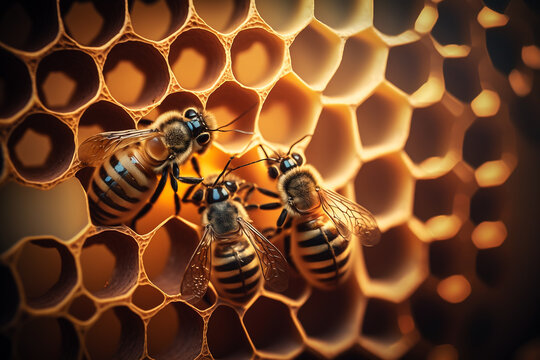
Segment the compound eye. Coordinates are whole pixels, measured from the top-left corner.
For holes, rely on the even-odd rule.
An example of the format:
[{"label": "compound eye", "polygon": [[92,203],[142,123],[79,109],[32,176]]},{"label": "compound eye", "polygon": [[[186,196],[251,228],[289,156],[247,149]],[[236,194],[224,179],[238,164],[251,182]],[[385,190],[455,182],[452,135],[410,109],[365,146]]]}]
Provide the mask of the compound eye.
[{"label": "compound eye", "polygon": [[224,184],[227,189],[232,193],[234,193],[236,192],[238,187],[237,186],[235,182],[231,181],[226,181]]},{"label": "compound eye", "polygon": [[202,133],[198,136],[197,136],[196,140],[199,145],[203,145],[207,144],[210,140],[210,136],[209,133]]},{"label": "compound eye", "polygon": [[198,114],[196,110],[189,108],[191,109],[186,110],[184,114],[185,117],[191,120],[197,118]]},{"label": "compound eye", "polygon": [[303,158],[300,154],[296,153],[292,153],[291,155],[292,157],[296,162],[298,166],[300,166],[304,163],[304,159]]},{"label": "compound eye", "polygon": [[278,177],[279,173],[279,171],[277,167],[276,166],[272,166],[268,168],[268,174],[270,178],[275,179]]}]

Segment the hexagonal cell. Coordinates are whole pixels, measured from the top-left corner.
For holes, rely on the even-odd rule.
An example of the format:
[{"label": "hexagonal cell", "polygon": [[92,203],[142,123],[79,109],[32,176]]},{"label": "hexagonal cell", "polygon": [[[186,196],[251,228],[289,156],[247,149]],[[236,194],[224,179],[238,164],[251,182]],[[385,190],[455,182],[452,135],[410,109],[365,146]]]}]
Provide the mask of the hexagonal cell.
[{"label": "hexagonal cell", "polygon": [[419,0],[408,1],[394,0],[379,0],[374,2],[373,9],[373,23],[376,29],[388,35],[398,35],[401,33],[413,28],[417,18],[423,8],[424,2]]},{"label": "hexagonal cell", "polygon": [[[356,150],[357,142],[353,125],[352,113],[349,107],[343,105],[329,106],[324,107],[319,119],[313,136],[306,150],[306,155],[307,161],[317,169],[325,180],[325,183],[332,188],[341,185],[355,174],[360,164],[358,155]],[[328,149],[332,149],[332,153],[328,154]]]},{"label": "hexagonal cell", "polygon": [[60,50],[48,55],[39,62],[36,74],[36,84],[40,100],[46,107],[54,111],[63,112],[70,112],[76,110],[96,96],[98,90],[100,81],[96,64],[90,56],[83,52],[75,50]]},{"label": "hexagonal cell", "polygon": [[520,57],[522,45],[522,34],[518,34],[509,24],[505,26],[488,29],[486,31],[486,45],[489,56],[494,67],[503,73],[508,75],[521,61]]},{"label": "hexagonal cell", "polygon": [[212,33],[208,31],[200,29],[194,29],[181,33],[171,45],[168,61],[177,81],[183,88],[194,91],[198,91],[205,90],[213,86],[221,75],[227,62],[223,45],[217,37]]},{"label": "hexagonal cell", "polygon": [[7,144],[10,157],[17,172],[28,181],[43,182],[51,181],[61,176],[68,168],[73,158],[75,148],[74,135],[70,128],[55,117],[47,114],[37,113],[28,116],[19,124],[13,130],[9,136]]},{"label": "hexagonal cell", "polygon": [[152,46],[143,42],[131,41],[116,44],[109,52],[103,68],[103,75],[108,89],[113,97],[118,101],[124,105],[135,108],[141,108],[152,104],[161,98],[167,90],[170,81],[168,68],[165,60],[161,54]]},{"label": "hexagonal cell", "polygon": [[[107,101],[99,101],[89,106],[82,115],[79,121],[77,137],[79,145],[80,144],[89,137],[102,132],[109,131],[133,129],[135,125],[130,115],[121,107]],[[114,118],[114,122],[110,120]]]},{"label": "hexagonal cell", "polygon": [[162,304],[165,299],[164,295],[158,290],[154,287],[150,285],[139,285],[135,290],[132,296],[132,303],[140,309],[147,311],[151,310],[157,307]]},{"label": "hexagonal cell", "polygon": [[430,280],[419,289],[411,298],[411,312],[418,330],[423,338],[434,343],[444,343],[452,329],[451,325],[453,317],[457,315],[455,305],[446,302],[439,297],[435,292],[434,287],[436,286],[435,279],[428,279]]},{"label": "hexagonal cell", "polygon": [[339,1],[325,0],[315,0],[314,13],[316,18],[328,26],[340,32],[349,33],[353,33],[358,31],[371,25],[371,19],[373,8],[370,2],[358,0],[343,0]]},{"label": "hexagonal cell", "polygon": [[367,303],[361,329],[361,335],[365,337],[375,338],[375,339],[389,343],[393,343],[401,337],[401,333],[398,322],[399,309],[395,304],[383,299],[369,298]]},{"label": "hexagonal cell", "polygon": [[48,317],[35,317],[24,323],[19,331],[17,342],[14,346],[17,352],[16,358],[29,359],[47,359],[74,358],[78,358],[80,350],[79,339],[73,324],[64,318]]},{"label": "hexagonal cell", "polygon": [[439,178],[422,180],[417,180],[415,189],[414,210],[414,215],[424,222],[426,222],[430,219],[439,215],[451,215],[455,212],[454,207],[455,197],[461,183],[458,177],[453,173],[449,173]]},{"label": "hexagonal cell", "polygon": [[288,1],[284,0],[273,1],[269,0],[256,0],[255,2],[257,10],[264,21],[269,25],[277,32],[281,34],[290,34],[295,32],[304,27],[309,21],[313,13],[313,4],[311,1],[303,0]]},{"label": "hexagonal cell", "polygon": [[427,264],[427,257],[428,253],[426,245],[418,239],[406,225],[402,225],[391,229],[382,234],[381,242],[376,246],[363,248],[363,256],[367,272],[367,276],[371,279],[369,285],[369,292],[390,299],[398,301],[409,296],[428,273]]},{"label": "hexagonal cell", "polygon": [[46,46],[56,38],[59,32],[59,28],[55,2],[42,2],[36,3],[20,1],[13,1],[6,4],[0,13],[0,41],[17,49],[31,52],[36,51]]},{"label": "hexagonal cell", "polygon": [[[213,91],[209,97],[205,108],[214,115],[217,122],[218,128],[231,122],[236,121],[232,124],[222,129],[229,130],[235,129],[248,132],[253,132],[255,126],[255,122],[260,99],[254,91],[242,87],[235,82],[224,82],[220,87]],[[225,151],[232,153],[242,151],[252,138],[251,134],[247,134],[232,131],[217,133],[216,142],[223,146]]]},{"label": "hexagonal cell", "polygon": [[144,352],[145,334],[144,323],[140,317],[125,306],[116,306],[105,311],[100,316],[87,331],[85,335],[85,342],[88,353],[92,359],[129,359],[140,358]]},{"label": "hexagonal cell", "polygon": [[474,247],[471,243],[469,238],[465,235],[458,234],[457,236],[447,240],[432,242],[429,246],[429,265],[431,274],[439,279],[443,279],[455,274],[469,272],[470,268],[474,266],[476,256]]},{"label": "hexagonal cell", "polygon": [[476,225],[484,221],[496,221],[500,220],[505,209],[505,204],[509,195],[508,189],[503,186],[497,186],[499,187],[482,188],[478,189],[475,194],[471,197],[470,204],[470,218]]},{"label": "hexagonal cell", "polygon": [[337,68],[341,58],[341,39],[334,33],[318,22],[313,21],[297,35],[289,48],[292,66],[293,71],[312,88],[317,89],[324,89]]},{"label": "hexagonal cell", "polygon": [[156,1],[129,0],[128,5],[130,18],[135,32],[141,36],[150,40],[159,41],[166,38],[184,25],[188,14],[189,2],[181,1],[162,0]]},{"label": "hexagonal cell", "polygon": [[0,49],[0,87],[2,90],[0,93],[0,118],[8,118],[14,115],[21,110],[29,101],[32,94],[32,81],[27,66],[20,59],[4,49]]},{"label": "hexagonal cell", "polygon": [[258,127],[261,135],[267,140],[276,143],[286,144],[288,146],[303,136],[312,133],[321,109],[320,99],[319,95],[308,88],[294,75],[289,74],[278,81],[271,90],[263,105],[259,118]]},{"label": "hexagonal cell", "polygon": [[3,298],[4,308],[0,314],[0,325],[4,326],[4,325],[8,323],[14,318],[19,307],[19,303],[20,301],[18,288],[10,268],[4,265],[0,265],[0,288],[3,289]]},{"label": "hexagonal cell", "polygon": [[477,277],[486,285],[493,287],[500,285],[502,280],[504,280],[508,273],[507,259],[505,257],[505,250],[501,248],[493,248],[491,249],[486,249],[478,251],[475,263]]},{"label": "hexagonal cell", "polygon": [[210,26],[214,29],[222,33],[231,33],[245,21],[248,15],[249,9],[249,0],[232,1],[196,0],[194,2],[195,9],[198,15]]},{"label": "hexagonal cell", "polygon": [[443,64],[443,70],[445,82],[445,86],[449,93],[464,102],[471,102],[481,91],[480,81],[478,73],[476,60],[470,56],[463,58],[445,58]]},{"label": "hexagonal cell", "polygon": [[0,186],[0,211],[3,215],[2,240],[0,244],[0,251],[4,252],[21,239],[28,236],[54,237],[64,241],[68,241],[78,236],[88,228],[89,224],[85,193],[77,179],[69,179],[49,190],[41,190],[11,182],[6,182]]},{"label": "hexagonal cell", "polygon": [[77,282],[77,270],[75,266],[75,261],[73,256],[66,246],[52,239],[43,239],[27,242],[21,249],[16,268],[21,280],[27,304],[35,308],[41,308],[52,307],[63,301],[72,290]]},{"label": "hexagonal cell", "polygon": [[143,262],[145,271],[150,281],[154,284],[161,290],[170,295],[175,295],[179,293],[184,271],[199,241],[199,236],[195,230],[180,220],[174,218],[166,222],[164,226],[160,227],[151,239],[143,254]]},{"label": "hexagonal cell", "polygon": [[362,154],[364,158],[370,158],[380,153],[401,149],[407,138],[412,110],[405,97],[386,84],[382,84],[375,92],[356,109],[356,116],[362,148]]},{"label": "hexagonal cell", "polygon": [[213,312],[208,323],[207,338],[209,349],[214,359],[250,359],[253,353],[251,346],[237,314],[233,309],[227,306],[218,306]]},{"label": "hexagonal cell", "polygon": [[362,165],[355,180],[356,198],[357,203],[363,206],[376,216],[379,227],[383,230],[395,223],[403,221],[409,217],[412,206],[413,180],[400,155],[397,153],[382,157]]},{"label": "hexagonal cell", "polygon": [[493,118],[480,118],[475,120],[473,124],[468,128],[465,134],[463,148],[463,159],[474,168],[477,168],[484,163],[490,161],[502,158],[504,147],[504,134],[506,133],[497,119]]},{"label": "hexagonal cell", "polygon": [[309,338],[321,343],[317,346],[317,350],[322,352],[326,357],[333,357],[350,346],[357,336],[360,319],[362,296],[354,279],[352,277],[333,291],[326,291],[317,289],[313,289],[312,293],[303,305],[298,310],[298,319],[304,330]]},{"label": "hexagonal cell", "polygon": [[431,63],[429,49],[421,42],[415,42],[391,48],[388,55],[388,60],[386,68],[386,78],[400,89],[409,94],[412,94],[427,82],[430,72]]},{"label": "hexagonal cell", "polygon": [[251,87],[262,87],[272,82],[282,67],[284,58],[285,48],[283,40],[275,36],[263,29],[256,28],[241,31],[235,37],[231,49],[232,70],[235,77],[241,84]]},{"label": "hexagonal cell", "polygon": [[300,350],[302,343],[302,339],[292,319],[289,308],[283,303],[264,297],[259,297],[256,301],[246,312],[243,319],[248,335],[251,339],[256,349],[264,356],[281,356],[290,355]]},{"label": "hexagonal cell", "polygon": [[95,314],[97,309],[94,301],[87,296],[83,294],[75,298],[71,303],[68,310],[69,314],[79,320],[84,321],[88,320]]},{"label": "hexagonal cell", "polygon": [[83,284],[87,290],[97,297],[102,298],[109,298],[123,294],[130,290],[136,283],[138,278],[139,263],[138,258],[138,244],[132,237],[114,230],[107,230],[87,238],[82,249],[80,260],[81,264]]},{"label": "hexagonal cell", "polygon": [[469,27],[472,20],[471,12],[465,11],[462,5],[451,1],[444,1],[437,4],[438,16],[437,20],[432,30],[432,36],[442,45],[456,44],[461,45],[469,45],[471,42],[471,37]]},{"label": "hexagonal cell", "polygon": [[159,115],[164,113],[168,111],[174,110],[183,112],[186,108],[195,106],[196,107],[203,108],[202,104],[200,100],[196,95],[191,92],[185,92],[181,91],[183,92],[178,92],[169,94],[162,102],[149,113],[139,120],[138,126],[139,128],[150,125],[141,123],[140,120],[148,120],[152,121],[156,120]]},{"label": "hexagonal cell", "polygon": [[352,103],[360,100],[364,98],[376,88],[384,79],[385,66],[388,54],[388,49],[375,33],[373,29],[368,29],[359,34],[347,39],[339,67],[324,90],[323,95],[334,99]]},{"label": "hexagonal cell", "polygon": [[93,1],[88,2],[83,0],[60,0],[60,11],[65,29],[68,35],[80,44],[87,46],[101,46],[108,42],[118,34],[124,23],[125,5],[121,2]]},{"label": "hexagonal cell", "polygon": [[147,343],[149,356],[161,359],[175,359],[179,356],[184,359],[193,359],[200,353],[203,340],[203,332],[204,324],[202,318],[186,304],[178,302],[172,302],[159,311],[156,315],[151,318],[147,328]]}]

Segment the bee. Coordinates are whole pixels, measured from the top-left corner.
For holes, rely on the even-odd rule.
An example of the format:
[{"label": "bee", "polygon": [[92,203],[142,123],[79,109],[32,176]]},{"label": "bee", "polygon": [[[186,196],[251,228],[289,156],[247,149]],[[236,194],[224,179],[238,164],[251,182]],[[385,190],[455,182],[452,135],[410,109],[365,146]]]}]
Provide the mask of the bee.
[{"label": "bee", "polygon": [[[201,222],[204,229],[200,242],[186,268],[181,285],[182,296],[186,301],[195,302],[202,298],[206,292],[209,280],[213,284],[219,296],[234,303],[243,303],[251,299],[261,286],[263,277],[268,288],[274,291],[284,291],[288,286],[288,264],[279,250],[260,232],[253,226],[244,206],[244,200],[239,194],[255,186],[246,182],[231,174],[223,176],[232,159],[231,158],[220,175],[207,177],[202,184],[205,188],[200,188],[188,199],[183,200],[192,202],[197,205],[202,216]],[[186,193],[192,193],[194,185]]]},{"label": "bee", "polygon": [[[245,115],[250,108],[228,124],[218,127],[215,118],[207,111],[191,107],[182,112],[174,110],[162,113],[148,129],[104,132],[90,137],[79,146],[79,157],[82,166],[96,166],[87,191],[92,220],[103,225],[113,225],[127,222],[132,218],[132,227],[135,227],[135,222],[149,211],[163,190],[168,178],[174,192],[175,210],[176,215],[180,210],[180,203],[178,195],[178,181],[189,184],[199,184],[202,178],[180,176],[179,167],[191,158],[194,169],[200,168],[194,154],[203,154],[212,142],[216,132],[235,131],[248,134],[253,134],[239,130],[221,130]],[[158,183],[156,174],[162,174]]]},{"label": "bee", "polygon": [[[323,289],[333,289],[346,279],[350,271],[351,265],[352,239],[356,236],[364,246],[373,246],[380,241],[380,231],[374,217],[368,210],[334,191],[325,188],[320,174],[313,166],[304,163],[304,158],[298,152],[291,152],[294,146],[310,135],[306,135],[291,145],[289,151],[285,154],[274,151],[275,157],[269,157],[262,145],[259,145],[266,157],[260,160],[266,161],[269,178],[277,179],[277,194],[268,190],[260,191],[271,197],[280,199],[283,208],[278,218],[274,234],[280,233],[284,224],[289,223],[292,227],[290,234],[285,237],[285,252],[290,254],[293,263],[304,278],[313,286]],[[270,208],[267,204],[259,207],[263,209]],[[291,224],[289,216],[293,219]]]}]

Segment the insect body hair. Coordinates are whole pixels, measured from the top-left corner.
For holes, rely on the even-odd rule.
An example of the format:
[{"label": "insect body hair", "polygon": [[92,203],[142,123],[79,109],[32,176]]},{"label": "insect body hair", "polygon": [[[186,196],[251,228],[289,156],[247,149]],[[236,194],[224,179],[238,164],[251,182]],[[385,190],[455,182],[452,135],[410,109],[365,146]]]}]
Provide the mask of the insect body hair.
[{"label": "insect body hair", "polygon": [[[303,212],[317,208],[320,204],[320,203],[317,193],[317,188],[323,182],[320,175],[315,168],[309,165],[303,165],[303,166],[295,168],[281,175],[278,182],[278,188],[282,203],[283,203],[287,210],[293,214],[298,215],[300,214],[299,210]],[[290,199],[292,201],[293,207],[289,202]]]}]

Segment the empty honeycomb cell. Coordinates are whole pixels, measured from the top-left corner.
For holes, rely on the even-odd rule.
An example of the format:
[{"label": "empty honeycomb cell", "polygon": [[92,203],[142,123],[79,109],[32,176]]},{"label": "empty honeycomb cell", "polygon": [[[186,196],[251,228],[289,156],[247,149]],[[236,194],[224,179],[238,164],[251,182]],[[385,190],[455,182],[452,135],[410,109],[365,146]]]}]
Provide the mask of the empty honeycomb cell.
[{"label": "empty honeycomb cell", "polygon": [[351,346],[358,334],[358,330],[362,307],[362,296],[354,278],[352,277],[333,291],[313,289],[312,293],[298,311],[298,319],[308,338],[315,340],[321,344],[316,349],[322,352],[326,357],[331,357]]},{"label": "empty honeycomb cell", "polygon": [[100,82],[96,64],[90,56],[83,52],[76,50],[61,50],[52,53],[44,58],[39,62],[36,74],[36,83],[38,94],[40,99],[46,107],[54,111],[63,112],[70,112],[77,109],[95,97],[98,91]]},{"label": "empty honeycomb cell", "polygon": [[374,90],[384,79],[385,66],[388,54],[388,50],[386,46],[374,32],[371,28],[351,37],[348,38],[345,44],[341,61],[338,68],[323,92],[323,95],[349,103],[357,102],[362,99]]},{"label": "empty honeycomb cell", "polygon": [[471,41],[471,37],[469,28],[471,20],[471,13],[467,11],[463,11],[463,5],[456,2],[448,1],[443,1],[437,4],[438,16],[437,20],[432,30],[432,36],[442,45],[454,44],[461,45],[468,45]]},{"label": "empty honeycomb cell", "polygon": [[374,298],[368,299],[362,324],[361,331],[362,336],[367,337],[374,338],[380,341],[391,343],[401,337],[401,333],[398,322],[399,311],[396,305],[386,300]]},{"label": "empty honeycomb cell", "polygon": [[465,134],[463,148],[463,159],[474,168],[477,168],[484,163],[488,161],[497,160],[502,157],[504,146],[503,128],[495,118],[489,117],[491,118],[482,118],[476,119],[474,123],[468,128]]},{"label": "empty honeycomb cell", "polygon": [[89,106],[84,112],[79,121],[77,137],[78,137],[78,143],[80,144],[89,137],[105,131],[112,131],[132,129],[134,128],[134,124],[133,120],[125,110],[119,106],[107,101],[99,101]]},{"label": "empty honeycomb cell", "polygon": [[17,311],[19,307],[19,295],[18,288],[10,268],[2,264],[0,267],[0,288],[3,289],[3,301],[4,307],[0,315],[0,326],[3,326],[8,323],[14,318]]},{"label": "empty honeycomb cell", "polygon": [[459,303],[463,301],[470,295],[471,291],[471,286],[467,279],[462,275],[453,275],[440,281],[437,287],[437,291],[440,297],[446,301],[450,303]]},{"label": "empty honeycomb cell", "polygon": [[180,220],[173,218],[158,229],[151,239],[143,254],[142,258],[146,274],[151,282],[164,292],[170,295],[175,295],[179,293],[184,271],[199,241],[199,236],[195,230]]},{"label": "empty honeycomb cell", "polygon": [[164,39],[183,26],[187,18],[189,5],[187,1],[180,1],[160,0],[156,1],[130,0],[128,3],[131,22],[136,33],[145,38],[156,41]]},{"label": "empty honeycomb cell", "polygon": [[29,359],[44,359],[77,358],[80,356],[79,339],[73,324],[64,318],[58,317],[41,316],[32,318],[23,324],[19,331],[16,346],[16,358]]},{"label": "empty honeycomb cell", "polygon": [[181,112],[186,109],[190,107],[194,107],[203,108],[200,99],[194,94],[190,92],[177,92],[170,94],[155,108],[149,113],[139,120],[139,128],[143,127],[147,125],[140,122],[140,120],[147,120],[154,121],[159,115],[172,110]]},{"label": "empty honeycomb cell", "polygon": [[439,279],[443,279],[455,274],[462,273],[468,270],[475,261],[474,249],[470,243],[470,239],[461,236],[457,236],[451,239],[440,241],[436,241],[429,244],[429,261],[430,273]]},{"label": "empty honeycomb cell", "polygon": [[448,92],[457,98],[464,102],[471,102],[481,91],[480,82],[476,66],[476,62],[470,57],[465,58],[450,58],[444,59],[443,66],[445,85]]},{"label": "empty honeycomb cell", "polygon": [[76,179],[69,179],[49,190],[39,190],[31,187],[20,185],[11,181],[3,183],[0,187],[0,212],[3,216],[2,229],[2,241],[0,241],[0,249],[3,253],[21,239],[28,236],[54,237],[64,241],[68,241],[78,236],[88,228],[89,223],[85,191]]},{"label": "empty honeycomb cell", "polygon": [[486,221],[477,225],[471,234],[471,238],[473,242],[478,249],[483,249],[494,248],[500,246],[505,240],[507,236],[507,230],[505,224],[501,221]]},{"label": "empty honeycomb cell", "polygon": [[117,306],[106,309],[85,333],[85,342],[87,353],[91,359],[133,359],[142,357],[144,349],[145,334],[144,323],[140,317],[125,306]]},{"label": "empty honeycomb cell", "polygon": [[280,143],[288,146],[305,135],[312,133],[317,118],[321,110],[320,99],[318,95],[303,84],[296,76],[289,74],[278,81],[271,90],[263,105],[259,118],[258,128],[263,138],[274,143]]},{"label": "empty honeycomb cell", "polygon": [[221,33],[231,33],[243,23],[247,18],[250,5],[248,0],[230,0],[226,1],[204,0],[194,0],[194,6],[198,15],[210,26]]},{"label": "empty honeycomb cell", "polygon": [[213,311],[208,324],[207,336],[209,349],[214,359],[251,359],[253,352],[245,332],[236,312],[231,308],[227,306],[219,306]]},{"label": "empty honeycomb cell", "polygon": [[66,246],[52,239],[41,239],[31,241],[25,244],[20,251],[16,269],[22,283],[25,298],[28,305],[35,308],[44,308],[54,306],[63,301],[72,290],[77,282],[77,272],[73,255]]},{"label": "empty honeycomb cell", "polygon": [[418,41],[411,43],[394,47],[389,50],[388,59],[386,66],[386,79],[408,94],[412,94],[427,82],[430,72],[431,60],[429,50],[423,43]]},{"label": "empty honeycomb cell", "polygon": [[421,221],[425,222],[434,217],[440,215],[451,215],[455,212],[454,207],[455,196],[460,185],[460,181],[454,173],[449,173],[439,178],[422,180],[417,180],[415,190],[414,209],[414,213]]},{"label": "empty honeycomb cell", "polygon": [[21,110],[29,101],[32,95],[32,82],[26,65],[19,58],[0,48],[0,118],[8,118],[14,115]]},{"label": "empty honeycomb cell", "polygon": [[94,301],[87,296],[83,294],[75,298],[71,303],[68,310],[69,314],[79,320],[84,321],[88,320],[95,314],[97,309]]},{"label": "empty honeycomb cell", "polygon": [[455,305],[448,303],[443,300],[430,289],[432,285],[426,285],[419,289],[411,298],[411,311],[417,328],[424,339],[434,343],[443,343],[451,329],[450,328],[452,317],[455,313]]},{"label": "empty honeycomb cell", "polygon": [[359,0],[343,0],[339,1],[323,0],[315,0],[314,7],[314,12],[315,18],[332,28],[338,31],[348,33],[353,33],[371,25],[372,7],[371,2]]},{"label": "empty honeycomb cell", "polygon": [[356,199],[357,203],[363,206],[376,216],[380,228],[384,229],[392,223],[397,223],[406,219],[410,214],[412,203],[413,180],[399,154],[394,153],[363,164],[355,179]]},{"label": "empty honeycomb cell", "polygon": [[[320,172],[326,183],[331,187],[342,185],[344,180],[349,179],[354,176],[360,164],[358,155],[354,150],[357,144],[355,136],[355,130],[353,126],[353,114],[349,107],[338,105],[333,105],[324,107],[320,116],[313,136],[306,150],[306,155],[307,161],[315,167]],[[328,149],[332,149],[329,155]]]},{"label": "empty honeycomb cell", "polygon": [[60,0],[60,11],[62,18],[64,27],[68,35],[81,45],[98,47],[107,43],[118,34],[124,23],[125,6],[123,2],[94,1],[74,0]]},{"label": "empty honeycomb cell", "polygon": [[194,91],[198,91],[205,90],[213,86],[221,75],[226,65],[226,58],[225,51],[221,42],[214,34],[208,31],[200,29],[194,29],[184,32],[182,32],[171,45],[169,56],[169,64],[178,82],[183,88]]},{"label": "empty honeycomb cell", "polygon": [[282,0],[275,1],[267,0],[256,0],[255,2],[257,10],[263,20],[277,32],[281,34],[290,34],[295,32],[304,27],[310,20],[313,14],[313,2],[306,0],[296,0],[292,1]]},{"label": "empty honeycomb cell", "polygon": [[302,339],[292,319],[289,308],[283,303],[264,297],[259,297],[257,300],[246,312],[243,319],[245,327],[250,338],[257,351],[263,356],[271,357],[282,356],[289,356],[299,351],[302,346]]},{"label": "empty honeycomb cell", "polygon": [[517,67],[521,60],[520,58],[522,45],[521,36],[515,34],[514,35],[510,25],[487,29],[485,35],[486,46],[492,63],[496,69],[506,74],[510,74],[511,71]]},{"label": "empty honeycomb cell", "polygon": [[165,93],[168,87],[170,79],[166,62],[162,55],[152,46],[143,42],[131,41],[115,44],[108,54],[103,69],[103,75],[108,89],[113,97],[119,102],[126,106],[136,108],[141,108],[152,104],[159,100]]},{"label": "empty honeycomb cell", "polygon": [[339,64],[341,57],[341,39],[333,32],[318,22],[312,22],[297,35],[289,48],[292,66],[293,71],[304,81],[311,87],[315,89],[324,89]]},{"label": "empty honeycomb cell", "polygon": [[371,96],[360,104],[356,110],[356,117],[362,148],[362,157],[369,158],[383,152],[401,149],[406,140],[408,135],[412,110],[405,97],[386,84],[382,84]]},{"label": "empty honeycomb cell", "polygon": [[31,1],[10,1],[3,5],[2,11],[0,13],[0,41],[10,46],[24,51],[33,52],[41,49],[48,45],[57,37],[59,29],[58,20],[56,10],[56,3],[52,1],[47,1],[35,3]]},{"label": "empty honeycomb cell", "polygon": [[132,296],[132,303],[139,308],[146,311],[152,310],[162,304],[165,299],[162,293],[151,285],[139,285],[135,290]]},{"label": "empty honeycomb cell", "polygon": [[82,249],[80,260],[81,264],[83,284],[87,290],[97,297],[102,298],[108,298],[120,295],[125,293],[133,287],[137,282],[139,266],[138,255],[138,246],[135,240],[130,236],[114,230],[107,230],[92,236],[86,239]]},{"label": "empty honeycomb cell", "polygon": [[24,120],[15,127],[9,136],[7,143],[10,158],[17,172],[25,179],[32,182],[44,182],[51,181],[61,176],[68,168],[73,158],[75,147],[74,135],[71,129],[55,117],[51,115],[42,113],[36,113],[26,117]]},{"label": "empty honeycomb cell", "polygon": [[284,41],[263,29],[256,28],[242,31],[235,36],[231,49],[231,57],[233,74],[238,81],[244,85],[251,87],[262,87],[269,84],[280,70],[282,68],[285,50]]},{"label": "empty honeycomb cell", "polygon": [[199,315],[186,304],[178,302],[172,302],[160,310],[156,315],[151,318],[147,328],[147,339],[148,355],[154,358],[165,359],[193,359],[200,353],[203,340],[203,329],[204,325],[203,320]]},{"label": "empty honeycomb cell", "polygon": [[508,196],[508,190],[503,186],[497,186],[499,187],[483,188],[478,189],[475,194],[471,197],[470,204],[470,218],[474,223],[478,224],[484,221],[497,221],[501,219],[501,216],[504,210],[504,204]]},{"label": "empty honeycomb cell", "polygon": [[476,257],[475,266],[476,274],[481,281],[486,284],[493,287],[500,285],[501,282],[505,276],[505,273],[508,271],[506,262],[504,256],[504,249],[498,248],[494,248],[490,249],[479,250]]},{"label": "empty honeycomb cell", "polygon": [[[217,122],[218,128],[238,119],[232,124],[222,129],[229,130],[235,129],[248,132],[253,132],[255,125],[255,121],[260,101],[258,95],[254,91],[244,88],[233,82],[225,82],[218,88],[212,92],[206,104],[206,109],[214,115]],[[252,138],[251,134],[246,134],[235,132],[226,132],[217,134],[216,142],[224,147],[225,150],[232,153],[241,151],[249,142]]]},{"label": "empty honeycomb cell", "polygon": [[406,1],[396,0],[376,0],[373,5],[373,24],[376,29],[387,35],[398,35],[407,30],[413,28],[417,18],[423,8],[424,2],[419,0]]}]

